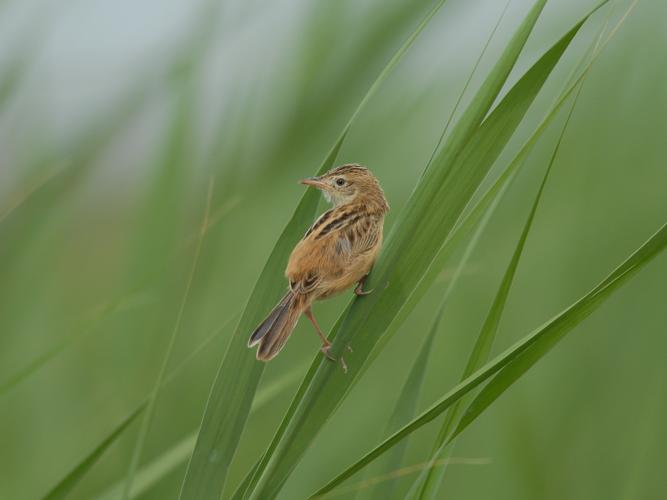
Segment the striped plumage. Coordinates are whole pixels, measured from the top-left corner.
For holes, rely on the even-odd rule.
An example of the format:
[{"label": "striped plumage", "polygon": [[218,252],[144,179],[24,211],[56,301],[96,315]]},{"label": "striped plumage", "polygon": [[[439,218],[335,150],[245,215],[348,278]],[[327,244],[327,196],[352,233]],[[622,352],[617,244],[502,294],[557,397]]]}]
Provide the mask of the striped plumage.
[{"label": "striped plumage", "polygon": [[279,352],[289,337],[302,313],[310,319],[323,341],[322,351],[328,356],[329,343],[312,315],[311,306],[315,300],[326,298],[341,292],[356,284],[355,294],[363,295],[362,287],[363,281],[373,265],[382,245],[384,216],[390,208],[375,176],[367,168],[354,164],[339,166],[319,177],[305,179],[302,183],[319,188],[334,207],[325,212],[314,222],[294,249],[290,257],[285,274],[289,282],[289,290],[274,309],[252,334],[248,343],[249,347],[259,344],[256,357],[261,360],[270,360]]}]

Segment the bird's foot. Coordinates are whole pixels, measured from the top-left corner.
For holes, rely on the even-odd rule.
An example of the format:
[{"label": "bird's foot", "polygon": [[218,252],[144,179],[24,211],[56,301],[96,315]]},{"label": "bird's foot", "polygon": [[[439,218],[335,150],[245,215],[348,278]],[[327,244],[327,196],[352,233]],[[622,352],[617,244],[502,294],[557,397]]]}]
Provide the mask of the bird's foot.
[{"label": "bird's foot", "polygon": [[374,290],[375,289],[367,290],[368,291],[363,290],[364,282],[365,284],[366,277],[363,277],[358,283],[355,289],[354,290],[355,295],[358,296],[363,296],[371,294]]},{"label": "bird's foot", "polygon": [[327,358],[332,361],[336,361],[336,357],[335,359],[330,353],[331,343],[326,343],[321,346],[320,350],[324,355]]}]

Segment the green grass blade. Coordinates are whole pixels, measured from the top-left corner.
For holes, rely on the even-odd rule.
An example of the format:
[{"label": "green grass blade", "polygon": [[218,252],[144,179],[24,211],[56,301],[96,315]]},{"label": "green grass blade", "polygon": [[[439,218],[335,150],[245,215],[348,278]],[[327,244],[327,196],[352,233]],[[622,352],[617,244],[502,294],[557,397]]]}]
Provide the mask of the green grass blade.
[{"label": "green grass blade", "polygon": [[[433,341],[439,329],[444,309],[445,302],[443,301],[415,360],[400,392],[384,433],[385,437],[390,435],[415,416],[419,399],[420,389],[422,385],[428,363]],[[386,454],[383,461],[377,465],[376,472],[380,473],[397,469],[401,466],[408,443],[405,441]],[[390,498],[394,486],[389,482],[380,483],[371,493],[373,497],[383,499]]]},{"label": "green grass blade", "polygon": [[[460,380],[467,378],[487,361],[497,334],[498,327],[500,323],[519,262],[529,233],[545,186],[576,103],[576,97],[554,149],[553,153],[535,197],[516,246],[502,279],[486,318],[481,329]],[[447,413],[445,419],[436,439],[429,462],[433,464],[444,459],[444,444],[458,419],[465,399],[456,402]],[[424,499],[436,499],[447,466],[438,468],[432,467],[427,468],[414,485],[422,484],[417,498]]]},{"label": "green grass blade", "polygon": [[[604,1],[578,21],[575,26],[551,47],[520,80],[484,123],[480,136],[492,137],[496,140],[477,140],[468,149],[463,169],[471,169],[476,166],[488,170],[504,148],[534,97],[540,88],[540,84],[558,61],[582,25],[600,6],[605,5]],[[412,310],[430,288],[444,266],[460,243],[466,240],[492,201],[515,175],[543,131],[555,115],[549,115],[526,143],[515,161],[510,164],[476,202],[470,209],[466,207],[433,260],[428,270],[401,306],[396,317],[376,347],[373,356],[377,353],[404,322]],[[564,96],[558,105],[566,101]]]},{"label": "green grass blade", "polygon": [[[315,190],[307,190],[277,242],[253,290],[238,326],[233,336],[224,359],[212,388],[203,418],[199,435],[181,490],[181,498],[218,498],[223,489],[228,469],[239,441],[264,365],[256,361],[253,351],[247,349],[247,337],[255,326],[278,300],[285,290],[283,269],[291,251],[315,216],[319,198]],[[354,120],[446,0],[439,0],[382,71],[355,110],[329,153],[318,170],[321,174],[333,166],[339,150]],[[218,458],[214,462],[209,458],[214,455]]]},{"label": "green grass blade", "polygon": [[[136,478],[130,494],[130,498],[138,498],[180,466],[186,463],[193,451],[197,437],[197,430],[193,432],[171,446],[148,464],[137,471]],[[305,366],[298,366],[258,391],[251,408],[251,414],[261,409],[273,401],[287,389],[299,380]],[[165,384],[172,380],[193,359],[209,344],[211,337],[215,336],[220,332],[216,332],[201,343],[190,356],[179,363],[177,367],[171,370],[169,376],[165,378]],[[117,500],[122,493],[125,481],[121,480],[96,496],[96,500]]]},{"label": "green grass blade", "polygon": [[260,464],[261,459],[256,462],[242,481],[238,486],[233,494],[230,498],[230,500],[242,500],[243,496],[250,486],[250,484]]},{"label": "green grass blade", "polygon": [[[509,183],[506,183],[488,205],[483,215],[479,220],[471,237],[448,283],[440,305],[423,346],[413,366],[409,376],[399,397],[385,434],[389,435],[412,417],[416,408],[417,398],[428,359],[428,354],[440,324],[450,296],[468,262],[497,206],[504,195]],[[404,453],[404,446],[398,445],[396,450],[392,450],[392,456],[387,458],[383,464],[376,468],[379,473],[396,470],[400,467]],[[378,498],[390,498],[392,491],[391,481],[380,481],[373,493]]]},{"label": "green grass blade", "polygon": [[[556,145],[539,191],[517,247],[499,290],[499,294],[505,289],[505,298],[497,298],[484,326],[495,323],[492,335],[486,327],[481,331],[462,378],[467,377],[487,359],[502,311],[497,308],[499,302],[506,303],[506,294],[509,290],[523,246],[547,177],[552,166],[575,107],[588,72],[584,71],[581,75],[582,79]],[[439,434],[429,463],[433,464],[438,461],[442,461],[445,455],[445,447],[454,441],[455,435],[448,437],[459,415],[459,411],[466,399],[461,399],[447,413],[445,420]],[[429,467],[420,475],[413,488],[422,483],[419,498],[435,498],[447,468],[445,464],[442,468]],[[590,63],[594,60],[604,33],[609,23],[609,19],[613,11],[613,7],[609,12],[595,41],[591,45],[590,53],[592,57]],[[473,417],[475,410],[471,408],[465,412],[468,416],[467,425],[481,412],[481,406],[478,413]],[[454,433],[459,434],[465,427],[459,426]],[[584,64],[588,58],[588,52],[583,59]],[[567,81],[573,82],[573,74]],[[493,309],[497,310],[498,314],[493,314]]]},{"label": "green grass blade", "polygon": [[[484,48],[476,62],[470,75],[466,82],[454,108],[449,117],[445,125],[439,141],[428,163],[431,164],[446,132],[449,128],[452,119],[464,94],[467,89],[472,78],[482,58],[486,51],[493,35],[496,31],[509,3],[508,1],[498,22],[494,28]],[[281,435],[285,432],[285,427],[295,409],[295,405],[291,405],[276,435]],[[308,381],[312,378],[317,368],[317,364],[313,364],[310,371],[303,380]],[[477,223],[493,198],[488,196],[489,203],[478,212],[479,216],[475,221]],[[294,400],[298,400],[304,395],[300,392],[295,396]],[[301,390],[306,388],[305,382],[301,385]],[[430,19],[433,13],[433,10],[425,20]],[[470,224],[468,228],[472,228],[474,224]],[[451,291],[451,285],[448,290]],[[269,454],[273,451],[270,449]],[[423,21],[422,26],[425,25]]]},{"label": "green grass blade", "polygon": [[[318,194],[308,190],[301,200],[288,224],[279,238],[255,286],[232,338],[211,390],[194,450],[182,485],[181,498],[218,498],[223,489],[227,472],[237,446],[264,368],[262,363],[257,362],[253,352],[247,348],[247,335],[269,309],[271,304],[275,304],[284,292],[285,286],[282,270],[292,249],[314,217],[318,202]],[[345,136],[343,133],[325,160],[319,171],[328,170],[332,165]],[[214,455],[221,459],[209,460]]]},{"label": "green grass blade", "polygon": [[[402,306],[396,318],[391,325],[389,332],[393,333],[405,320],[411,311],[431,286],[458,244],[467,237],[491,202],[496,197],[498,193],[517,173],[541,136],[590,69],[593,62],[610,39],[610,36],[593,56],[580,75],[570,83],[557,99],[553,106],[523,145],[515,157],[486,191],[478,199],[471,208],[464,211],[435,257],[429,269]],[[588,18],[609,0],[605,0],[597,6],[581,19],[570,32],[557,42],[556,46],[560,46],[562,42],[571,38]],[[495,148],[495,159],[504,145],[499,142],[490,144],[490,148]],[[551,52],[555,46],[534,66],[539,66],[552,56]],[[498,123],[492,134],[501,134],[503,130],[503,124]],[[493,157],[490,153],[485,154],[478,148],[477,153],[486,157]],[[473,157],[467,162],[472,164]],[[485,123],[489,122],[493,115]]]},{"label": "green grass blade", "polygon": [[[542,342],[534,344],[517,360],[504,368],[483,388],[467,409],[453,434],[450,440],[456,437],[466,428],[508,388],[556,345],[576,324],[569,318],[559,317],[553,322],[557,323],[550,335]],[[572,309],[583,318],[587,317],[594,309],[610,295],[614,287],[621,286],[637,269],[633,266],[642,266],[636,262],[628,266],[628,268],[611,276],[591,293],[592,297],[590,304],[575,304]],[[646,254],[652,251],[652,248],[642,248],[634,255],[635,261],[644,258],[642,254]],[[655,236],[658,240],[662,237],[663,243],[652,243],[652,247],[660,244],[664,245],[665,234],[665,225]]]},{"label": "green grass blade", "polygon": [[95,464],[104,453],[139,415],[143,410],[146,404],[143,404],[128,416],[83,460],[61,481],[51,490],[44,496],[45,500],[63,500],[68,497],[70,492]]},{"label": "green grass blade", "polygon": [[489,35],[486,42],[469,75],[461,91],[447,120],[436,145],[427,164],[427,169],[435,158],[455,116],[458,111],[463,98],[467,93],[469,87],[495,35],[509,7],[511,0],[507,0],[505,5],[493,29]]},{"label": "green grass blade", "polygon": [[[187,439],[168,450],[168,457],[164,457],[162,462],[158,461],[139,473],[138,483],[143,486],[151,480],[157,480],[167,473],[168,464],[175,459],[185,463],[191,452],[196,438],[196,433],[193,433],[188,444]],[[231,320],[207,336],[189,355],[168,371],[161,384],[160,388],[177,378],[191,361],[197,358],[204,350],[231,322]],[[285,377],[280,379],[259,393],[253,405],[253,409],[259,408],[267,403],[289,385],[297,380],[301,370],[295,370]],[[98,499],[117,500],[122,494],[125,479],[98,497]],[[91,468],[96,460],[89,461],[90,456],[83,459],[79,465],[74,468],[77,472],[76,481],[80,480]],[[116,429],[115,433],[123,426],[129,425],[128,420],[138,417],[139,413],[145,409],[149,402],[150,393],[144,399],[137,410],[125,419]],[[66,493],[65,489],[59,489],[63,485],[68,484],[75,485],[68,479],[72,476],[71,472],[67,477],[63,478],[52,491],[60,490]],[[109,440],[108,436],[97,446],[96,450],[100,450]],[[80,466],[84,463],[90,463],[84,469]],[[102,454],[103,450],[97,454],[93,453],[97,457]]]},{"label": "green grass blade", "polygon": [[138,466],[154,415],[155,406],[167,373],[167,369],[177,337],[180,331],[183,318],[198,265],[204,239],[209,221],[214,181],[212,177],[209,182],[206,206],[192,263],[183,295],[166,350],[163,357],[162,363],[154,384],[154,388],[149,395],[147,404],[146,413],[143,419],[130,461],[127,478],[123,494],[124,499],[129,498],[135,473]]},{"label": "green grass blade", "polygon": [[[423,274],[490,165],[469,165],[458,157],[468,158],[475,149],[465,150],[467,144],[485,145],[492,142],[490,132],[500,132],[522,118],[514,113],[516,109],[525,111],[557,61],[548,61],[531,70],[517,85],[521,92],[511,91],[495,111],[501,115],[490,121],[494,126],[478,128],[504,82],[543,5],[538,2],[526,18],[497,64],[450,135],[447,142],[419,183],[405,211],[401,214],[371,277],[377,292],[354,302],[334,328],[334,354],[341,354],[347,343],[354,342],[354,355],[350,357],[350,371],[346,376],[338,372],[335,366],[317,361],[304,382],[264,459],[267,465],[259,484],[253,492],[254,498],[273,498],[314,437],[345,396],[373,347]],[[478,129],[486,137],[485,141],[470,140]],[[354,336],[355,331],[364,331],[364,336]],[[508,113],[510,117],[506,122],[502,113]],[[501,122],[505,126],[499,130],[495,127]],[[482,148],[485,154],[494,148]]]},{"label": "green grass blade", "polygon": [[[467,264],[471,254],[500,198],[498,195],[478,226],[476,232],[470,240],[446,288],[443,298],[418,355],[415,360],[397,400],[393,411],[388,422],[384,435],[389,435],[396,429],[400,427],[414,416],[418,403],[420,388],[423,382],[433,341],[437,333],[450,295],[457,283],[462,271]],[[472,70],[446,123],[429,163],[433,160],[434,156],[442,141],[477,69],[493,38],[511,2],[508,0]],[[369,473],[371,477],[387,471],[397,470],[401,466],[407,446],[406,442],[398,446],[387,455],[384,461],[376,465],[377,474]],[[392,495],[393,485],[391,481],[382,481],[373,489],[369,493],[377,498],[388,498]]]},{"label": "green grass blade", "polygon": [[595,287],[570,306],[503,352],[458,384],[410,423],[395,433],[316,492],[313,496],[319,496],[331,490],[415,431],[439,416],[464,396],[484,382],[497,374],[490,384],[490,388],[482,391],[462,420],[459,428],[463,429],[508,386],[543,356],[579,324],[599,307],[612,293],[618,289],[662,251],[667,247],[667,224],[665,224],[640,247]]}]

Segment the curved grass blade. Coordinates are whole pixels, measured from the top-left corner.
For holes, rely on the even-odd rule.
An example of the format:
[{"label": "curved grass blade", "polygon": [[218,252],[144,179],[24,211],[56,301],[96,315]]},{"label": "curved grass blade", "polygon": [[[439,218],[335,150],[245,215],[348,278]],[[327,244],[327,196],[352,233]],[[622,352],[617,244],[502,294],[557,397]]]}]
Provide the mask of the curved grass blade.
[{"label": "curved grass blade", "polygon": [[[417,402],[417,397],[428,359],[428,355],[435,335],[438,330],[451,293],[456,286],[463,270],[469,261],[471,255],[497,206],[504,195],[509,183],[506,183],[488,206],[467,245],[456,268],[449,281],[427,338],[398,399],[396,407],[388,425],[386,435],[390,435],[393,430],[399,427],[413,416]],[[392,457],[387,459],[383,465],[377,468],[379,472],[399,469],[404,452],[403,446],[397,446]],[[390,498],[392,493],[392,485],[388,480],[379,482],[379,486],[373,493],[378,498]]]},{"label": "curved grass blade", "polygon": [[[543,6],[539,1],[528,14],[497,64],[450,135],[447,142],[419,183],[405,211],[401,214],[371,277],[376,283],[376,292],[350,306],[334,328],[334,355],[339,354],[354,337],[354,351],[347,376],[338,373],[335,367],[315,361],[265,456],[258,472],[262,475],[250,498],[273,498],[314,437],[343,399],[375,344],[423,274],[478,184],[495,158],[496,147],[489,146],[509,128],[517,125],[558,59],[553,52],[530,70],[508,94],[483,126],[479,126],[501,88]],[[468,164],[465,159],[472,157],[481,159],[479,165]],[[363,331],[365,335],[353,337],[355,331]]]},{"label": "curved grass blade", "polygon": [[[497,334],[498,327],[500,323],[519,262],[539,204],[545,186],[562,141],[576,103],[576,96],[548,164],[517,243],[488,313],[480,331],[461,378],[462,381],[469,376],[487,361]],[[443,446],[459,416],[465,399],[461,399],[448,411],[433,448],[430,460],[432,464],[445,459]],[[413,487],[421,485],[417,498],[424,499],[433,499],[437,496],[446,468],[429,467],[420,476]]]},{"label": "curved grass blade", "polygon": [[515,380],[540,359],[571,331],[605,302],[608,297],[667,247],[667,224],[665,224],[620,265],[589,292],[543,325],[539,327],[476,371],[449,391],[429,408],[337,476],[312,496],[318,496],[330,491],[416,430],[439,416],[465,395],[495,375],[488,390],[483,390],[463,418],[454,435],[458,435],[469,423]]},{"label": "curved grass blade", "polygon": [[129,425],[133,423],[145,407],[145,402],[126,418],[81,462],[61,481],[51,490],[44,497],[45,500],[65,500],[71,491],[95,464],[104,453],[116,440],[125,430]]},{"label": "curved grass blade", "polygon": [[[563,139],[566,130],[583,87],[584,81],[588,73],[586,70],[582,75],[582,79],[563,127],[536,198],[511,262],[507,270],[492,309],[484,326],[495,324],[491,330],[483,328],[472,352],[462,378],[467,377],[488,358],[489,351],[496,333],[497,327],[516,268],[522,249],[547,178]],[[460,400],[448,411],[445,420],[437,438],[430,461],[433,464],[445,458],[445,448],[455,440],[455,435],[448,437],[458,417],[459,411],[465,400]],[[418,499],[435,498],[444,476],[446,469],[446,465],[440,468],[431,467],[422,472],[413,486],[412,491],[421,484]],[[612,5],[595,41],[591,46],[592,63],[600,47],[600,43],[609,23],[613,10]],[[468,423],[475,419],[472,415],[474,410],[470,410]],[[456,434],[460,433],[464,427],[457,427]],[[499,296],[506,290],[504,299]],[[497,310],[498,314],[493,314],[493,308]],[[572,82],[574,74],[567,81]],[[588,53],[582,60],[588,59]],[[451,453],[451,446],[447,453]]]},{"label": "curved grass blade", "polygon": [[[313,190],[308,190],[303,196],[291,218],[278,240],[252,292],[212,387],[195,449],[189,464],[180,494],[181,498],[218,498],[223,489],[228,469],[238,444],[264,365],[257,362],[252,352],[247,349],[247,335],[279,299],[284,292],[285,284],[282,275],[283,268],[291,251],[315,216],[320,195]],[[439,0],[415,30],[383,69],[353,113],[336,142],[318,170],[319,175],[333,166],[339,150],[354,120],[446,0]],[[217,460],[210,460],[213,455]]]},{"label": "curved grass blade", "polygon": [[[395,319],[389,329],[389,335],[393,334],[405,320],[410,312],[431,286],[450,257],[452,252],[461,241],[465,239],[493,199],[498,193],[516,174],[541,136],[590,69],[593,62],[610,39],[611,35],[593,56],[580,75],[569,83],[557,99],[553,106],[521,148],[515,157],[484,193],[477,200],[470,208],[466,207],[438,252],[428,270],[401,307]],[[559,46],[564,50],[561,44],[569,42],[587,19],[609,1],[604,0],[581,19],[570,32],[569,32],[551,48],[535,66],[541,65],[553,49]],[[505,143],[499,141],[490,143],[490,150],[486,155],[496,157],[504,147]],[[503,133],[501,124],[494,133]],[[382,339],[378,344],[378,348],[382,347],[386,339]]]},{"label": "curved grass blade", "polygon": [[[501,193],[490,207],[467,246],[445,291],[443,298],[427,335],[410,371],[403,387],[398,397],[384,434],[389,435],[414,416],[418,403],[419,393],[425,374],[433,341],[438,330],[450,295],[469,259],[471,254],[487,224],[489,219],[503,193]],[[512,0],[508,0],[472,70],[446,123],[444,129],[429,161],[430,164],[440,146],[464,95],[510,4]],[[371,476],[380,474],[384,471],[398,470],[401,466],[407,445],[407,441],[398,446],[388,454],[383,463],[377,464],[376,470],[377,474],[370,474]],[[378,498],[390,498],[393,492],[392,481],[380,481],[370,494]]]}]

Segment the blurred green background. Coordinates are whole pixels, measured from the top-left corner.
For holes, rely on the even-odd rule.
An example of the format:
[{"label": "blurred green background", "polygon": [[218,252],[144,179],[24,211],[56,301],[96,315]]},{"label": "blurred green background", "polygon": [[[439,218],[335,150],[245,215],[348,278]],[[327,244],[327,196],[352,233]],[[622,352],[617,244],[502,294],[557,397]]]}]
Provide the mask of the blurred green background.
[{"label": "blurred green background", "polygon": [[[199,424],[208,393],[236,320],[268,255],[304,189],[295,181],[312,174],[374,79],[432,4],[431,0],[365,0],[89,1],[3,0],[0,5],[0,499],[39,499],[90,451],[151,391],[185,292],[205,208],[208,185],[213,182],[211,213],[169,370],[179,367],[159,397],[142,464],[160,460],[166,473],[143,489],[141,499],[175,499],[186,466],[188,440]],[[628,284],[481,417],[461,438],[453,456],[474,461],[449,467],[440,495],[458,499],[660,499],[666,493],[667,399],[666,390],[667,256],[662,255]],[[667,215],[667,2],[640,0],[595,64],[576,107],[535,220],[501,326],[496,352],[525,335],[586,292],[664,223]],[[388,230],[420,176],[471,69],[506,2],[498,0],[449,0],[355,123],[337,159],[367,165],[378,175],[391,203]],[[357,385],[286,484],[281,499],[301,499],[378,442],[402,384],[451,277],[449,267]],[[547,132],[494,215],[450,299],[431,356],[420,399],[422,409],[456,383],[504,269],[559,130]],[[234,486],[264,450],[320,342],[303,321],[282,354],[267,366],[259,392],[270,395],[251,415],[230,474]],[[550,0],[510,79],[510,83],[596,2],[577,0]],[[576,38],[498,165],[510,158],[546,110],[610,11],[598,12]],[[136,424],[112,447],[71,495],[77,499],[98,498],[124,476],[137,432]],[[471,85],[480,81],[532,2],[513,0]],[[411,438],[406,465],[426,460],[438,422]],[[319,323],[329,329],[349,298],[341,297],[316,305]],[[632,1],[613,1],[612,22],[618,21]],[[395,498],[400,498],[415,476],[396,478]],[[166,469],[165,456],[177,457]]]}]

